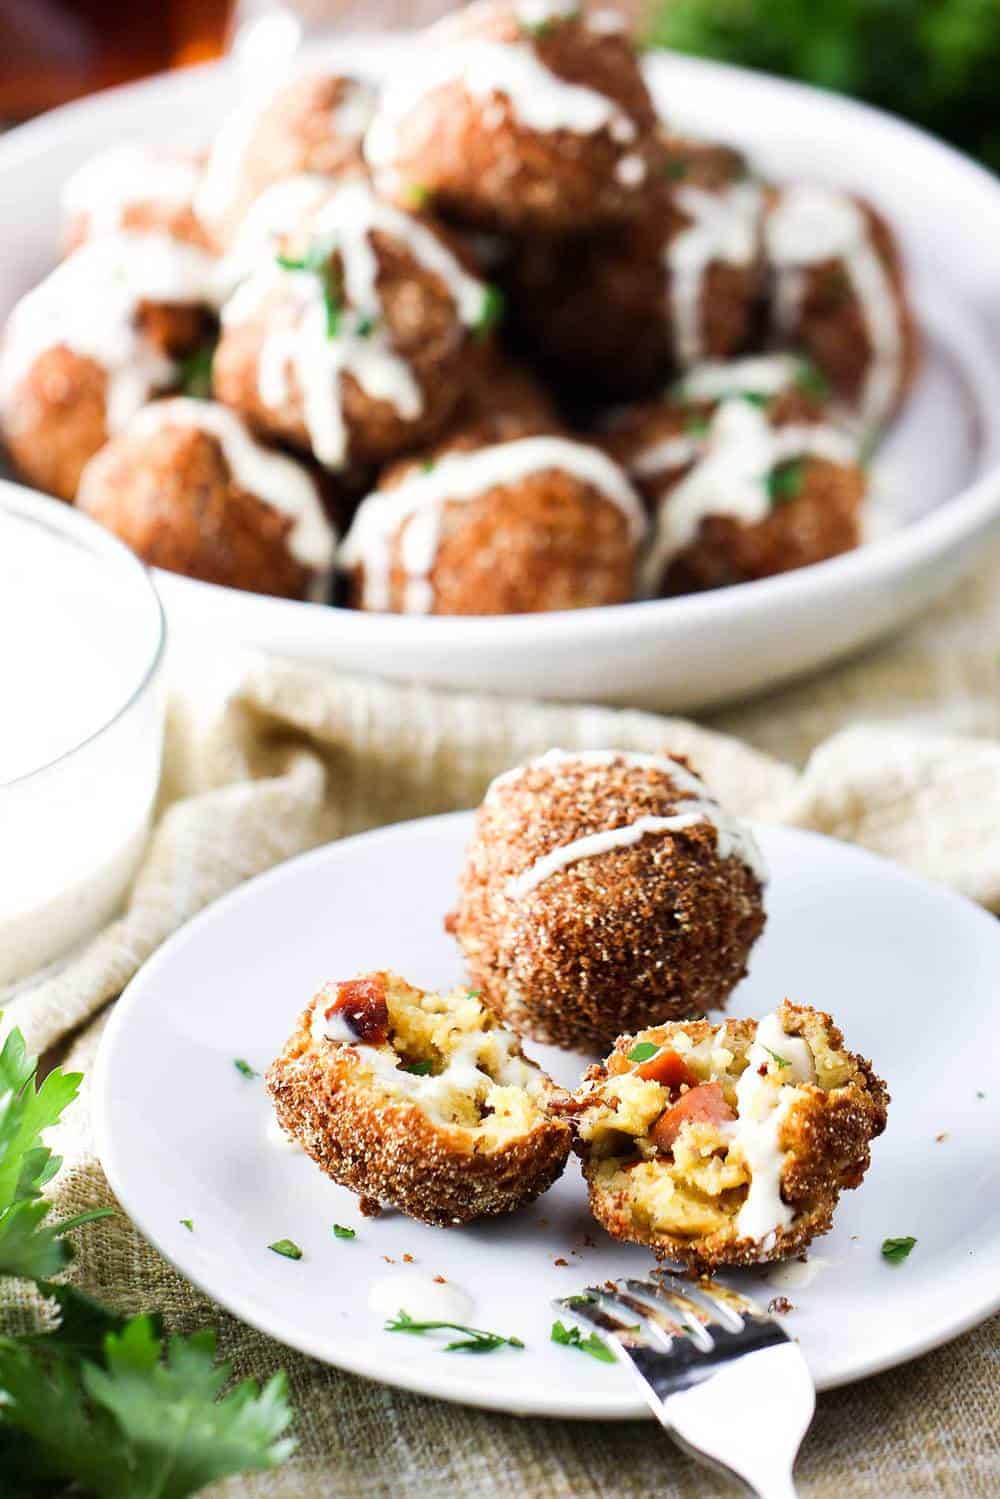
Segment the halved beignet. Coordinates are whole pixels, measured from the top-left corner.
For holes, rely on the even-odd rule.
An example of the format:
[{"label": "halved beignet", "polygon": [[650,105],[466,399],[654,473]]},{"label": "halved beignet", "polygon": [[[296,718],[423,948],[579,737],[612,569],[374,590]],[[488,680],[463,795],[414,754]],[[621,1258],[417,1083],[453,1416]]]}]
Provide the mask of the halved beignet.
[{"label": "halved beignet", "polygon": [[707,1020],[660,1025],[618,1040],[607,1062],[590,1068],[577,1095],[576,1147],[583,1160],[593,1214],[614,1238],[649,1245],[658,1257],[684,1261],[698,1269],[775,1260],[802,1252],[814,1236],[828,1232],[841,1189],[859,1186],[870,1161],[870,1141],[884,1130],[889,1093],[867,1061],[844,1048],[842,1034],[827,1014],[787,1002],[761,1021],[729,1019],[717,1027]]},{"label": "halved beignet", "polygon": [[265,1081],[281,1126],[332,1179],[363,1195],[433,1225],[448,1226],[515,1210],[544,1192],[562,1173],[570,1150],[570,1127],[547,1114],[549,1104],[566,1097],[536,1065],[523,1056],[518,1040],[480,1003],[477,992],[462,988],[443,995],[419,990],[394,974],[376,971],[345,983],[327,983],[308,1005],[284,1050],[268,1071]]}]

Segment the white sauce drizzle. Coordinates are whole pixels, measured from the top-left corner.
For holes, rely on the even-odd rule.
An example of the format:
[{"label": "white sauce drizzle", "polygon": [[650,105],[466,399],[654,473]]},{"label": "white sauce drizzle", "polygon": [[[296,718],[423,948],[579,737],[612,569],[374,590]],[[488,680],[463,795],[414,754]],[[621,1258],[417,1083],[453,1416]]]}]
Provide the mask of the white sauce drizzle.
[{"label": "white sauce drizzle", "polygon": [[657,771],[668,777],[677,789],[689,793],[688,799],[678,802],[678,812],[668,817],[643,816],[624,826],[587,835],[544,854],[520,874],[509,879],[505,893],[513,900],[520,899],[557,871],[580,860],[595,857],[615,847],[634,845],[644,837],[663,832],[682,832],[695,825],[714,825],[718,858],[738,858],[762,885],[768,880],[764,858],[748,825],[724,809],[709,793],[705,783],[696,774],[669,757],[612,750],[552,751],[496,777],[487,790],[483,805],[492,801],[500,790],[516,782],[528,769],[550,768],[569,763],[606,767],[618,764]]},{"label": "white sauce drizzle", "polygon": [[125,143],[101,152],[83,164],[66,182],[62,194],[63,213],[71,220],[85,214],[88,220],[88,232],[92,235],[113,233],[121,228],[126,211],[131,205],[155,202],[179,207],[193,202],[201,176],[201,168],[196,162],[136,143]]},{"label": "white sauce drizzle", "polygon": [[274,184],[268,188],[254,201],[241,221],[236,237],[221,264],[227,287],[235,288],[240,281],[274,256],[281,238],[294,229],[311,213],[315,211],[331,191],[330,179],[314,174],[301,174]]},{"label": "white sauce drizzle", "polygon": [[[128,436],[143,438],[169,427],[196,429],[217,439],[236,484],[294,521],[287,542],[291,556],[303,566],[322,573],[332,569],[336,548],[336,535],[324,511],[317,487],[308,472],[292,458],[258,444],[235,411],[216,403],[179,397],[156,402],[144,407],[128,426]],[[80,498],[85,501],[87,488],[100,483],[105,457],[102,451],[85,468],[80,487]]]},{"label": "white sauce drizzle", "polygon": [[626,30],[626,21],[624,15],[619,11],[609,8],[603,8],[589,14],[585,21],[586,29],[597,35],[611,35],[621,33]]},{"label": "white sauce drizzle", "polygon": [[366,184],[349,183],[335,191],[310,223],[316,240],[330,239],[341,255],[345,294],[351,306],[342,310],[336,336],[328,336],[326,307],[320,278],[310,272],[283,269],[275,262],[248,276],[222,311],[223,324],[233,326],[257,317],[264,303],[277,296],[269,314],[274,324],[265,339],[259,358],[258,391],[264,405],[279,408],[290,398],[290,373],[294,371],[302,397],[305,421],[316,458],[331,468],[343,466],[347,451],[347,436],[341,401],[341,375],[349,372],[372,399],[390,403],[405,420],[415,420],[423,408],[423,397],[409,364],[395,352],[382,326],[382,306],[377,287],[378,263],[370,238],[377,230],[405,245],[418,262],[442,281],[453,298],[459,319],[468,326],[480,320],[487,295],[482,282],[466,273],[454,256],[427,226],[376,197]]},{"label": "white sauce drizzle", "polygon": [[357,79],[345,80],[346,86],[341,100],[332,111],[332,129],[336,137],[359,141],[368,128],[374,115],[378,101],[377,91],[367,83]]},{"label": "white sauce drizzle", "polygon": [[550,23],[576,19],[580,10],[579,0],[519,0],[514,8],[516,17],[521,26],[532,28],[543,27]]},{"label": "white sauce drizzle", "polygon": [[147,340],[135,322],[142,301],[215,305],[218,299],[218,264],[210,254],[165,235],[120,233],[86,242],[15,306],[7,326],[0,363],[0,401],[8,401],[39,355],[60,345],[97,362],[107,373],[107,422],[109,433],[119,432],[156,389],[170,383],[176,366]]},{"label": "white sauce drizzle", "polygon": [[348,568],[359,565],[364,568],[363,607],[379,610],[389,609],[391,546],[403,522],[408,522],[402,537],[401,560],[409,581],[403,612],[427,612],[434,602],[429,579],[438,550],[442,507],[447,502],[469,502],[495,487],[518,483],[528,476],[551,470],[566,472],[598,490],[626,516],[632,534],[637,540],[644,534],[646,523],[642,504],[620,468],[599,449],[561,437],[533,437],[443,456],[428,473],[419,473],[394,488],[370,493],[361,504],[341,550],[341,564]]},{"label": "white sauce drizzle", "polygon": [[688,372],[678,384],[675,391],[690,400],[716,401],[730,395],[747,393],[772,398],[789,389],[807,366],[799,356],[786,353],[763,354],[729,361],[721,360],[704,361]]},{"label": "white sauce drizzle", "polygon": [[849,434],[824,424],[795,424],[772,426],[764,412],[739,396],[722,400],[703,435],[668,439],[640,455],[632,466],[636,473],[654,473],[682,462],[695,461],[690,472],[662,495],[658,509],[655,539],[643,565],[643,585],[655,590],[669,561],[695,539],[703,520],[710,515],[730,515],[749,527],[769,515],[772,503],[768,488],[769,475],[778,464],[794,459],[811,457],[846,466],[857,461],[857,443]]},{"label": "white sauce drizzle", "polygon": [[673,237],[664,250],[676,355],[682,366],[693,363],[703,356],[702,313],[704,278],[712,263],[740,266],[750,266],[758,252],[760,236],[761,191],[754,183],[739,182],[717,192],[684,185],[675,191],[676,204],[692,222]]},{"label": "white sauce drizzle", "polygon": [[460,1287],[449,1281],[439,1282],[427,1273],[408,1267],[383,1276],[371,1284],[368,1295],[368,1308],[377,1315],[386,1319],[394,1318],[403,1310],[416,1321],[442,1321],[468,1325],[474,1306],[472,1298]]},{"label": "white sauce drizzle", "polygon": [[[743,1156],[751,1176],[747,1197],[735,1221],[738,1235],[759,1241],[792,1223],[795,1212],[781,1199],[781,1175],[785,1154],[779,1143],[780,1130],[790,1109],[801,1096],[798,1084],[815,1082],[815,1068],[810,1048],[802,1038],[786,1036],[777,1013],[764,1017],[758,1024],[755,1041],[747,1053],[747,1065],[737,1083],[737,1119],[730,1147]],[[775,1070],[771,1051],[784,1059],[790,1065]],[[771,1068],[764,1076],[759,1068]]]},{"label": "white sauce drizzle", "polygon": [[619,184],[627,188],[637,188],[646,178],[646,164],[642,156],[636,153],[630,153],[619,160],[615,169],[615,176]]},{"label": "white sauce drizzle", "polygon": [[272,102],[279,89],[278,84],[273,89],[241,103],[231,111],[215,136],[195,201],[196,212],[208,223],[218,224],[235,205],[240,191],[243,165],[260,119]]},{"label": "white sauce drizzle", "polygon": [[407,116],[429,92],[445,84],[459,82],[466,93],[482,101],[495,94],[504,95],[520,126],[542,133],[564,131],[584,135],[616,127],[620,134],[612,138],[634,139],[637,127],[612,99],[594,89],[562,80],[541,62],[530,45],[474,40],[458,41],[444,45],[427,41],[405,76],[389,85],[365,138],[365,156],[374,169],[392,167],[400,151]]},{"label": "white sauce drizzle", "polygon": [[871,347],[871,359],[859,403],[865,419],[875,425],[887,416],[898,393],[902,353],[902,338],[898,302],[889,276],[875,248],[863,212],[849,195],[822,186],[802,184],[785,188],[765,222],[765,242],[768,259],[776,273],[776,318],[782,333],[795,334],[806,288],[806,270],[825,261],[840,261],[860,309]]},{"label": "white sauce drizzle", "polygon": [[819,1256],[811,1256],[806,1262],[794,1260],[778,1264],[767,1273],[765,1278],[769,1284],[784,1290],[797,1290],[807,1288],[821,1271],[830,1267],[835,1262]]}]

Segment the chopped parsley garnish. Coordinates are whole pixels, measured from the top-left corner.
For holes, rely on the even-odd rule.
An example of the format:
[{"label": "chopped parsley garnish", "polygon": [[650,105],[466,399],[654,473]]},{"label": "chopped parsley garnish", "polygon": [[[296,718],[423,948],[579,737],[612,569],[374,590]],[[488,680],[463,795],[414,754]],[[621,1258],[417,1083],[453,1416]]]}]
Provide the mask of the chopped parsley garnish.
[{"label": "chopped parsley garnish", "polygon": [[185,1218],[178,1221],[189,1231],[193,1233],[194,1229],[193,1220],[189,1218]]},{"label": "chopped parsley garnish", "polygon": [[791,1066],[791,1062],[786,1058],[780,1055],[762,1043],[760,1043],[763,1048],[774,1061],[779,1068],[787,1068]]},{"label": "chopped parsley garnish", "polygon": [[504,299],[502,291],[493,284],[486,284],[479,318],[472,329],[477,339],[483,339],[502,321],[504,313]]},{"label": "chopped parsley garnish", "polygon": [[293,1260],[299,1260],[304,1256],[301,1248],[290,1239],[284,1238],[272,1243],[267,1246],[273,1252],[283,1257]]},{"label": "chopped parsley garnish", "polygon": [[771,399],[769,394],[759,391],[747,389],[743,389],[733,393],[759,409],[763,409],[767,407]]},{"label": "chopped parsley garnish", "polygon": [[977,1090],[976,1095],[977,1099],[982,1100],[986,1098],[986,1093],[981,1090]]},{"label": "chopped parsley garnish", "polygon": [[791,459],[778,465],[770,471],[767,482],[768,495],[772,505],[777,506],[791,501],[797,498],[801,490],[803,478],[803,463],[801,459]]},{"label": "chopped parsley garnish", "polygon": [[567,1327],[560,1321],[555,1321],[551,1329],[551,1341],[562,1346],[574,1348],[604,1362],[616,1363],[616,1356],[604,1341],[593,1331],[584,1337],[577,1326]]},{"label": "chopped parsley garnish", "polygon": [[[435,467],[435,461],[432,459],[424,459],[420,466],[423,473],[431,473]],[[478,991],[473,991],[471,990],[467,992],[471,995],[478,995]]]},{"label": "chopped parsley garnish", "polygon": [[360,318],[356,327],[356,332],[359,337],[364,338],[370,337],[374,330],[376,325],[375,317],[366,315]]},{"label": "chopped parsley garnish", "polygon": [[673,181],[678,181],[687,176],[689,169],[689,163],[686,159],[678,158],[667,162],[664,169],[667,179]]},{"label": "chopped parsley garnish", "polygon": [[457,1332],[464,1336],[445,1344],[443,1351],[448,1352],[457,1351],[478,1354],[492,1352],[504,1346],[520,1349],[524,1347],[522,1340],[445,1321],[415,1321],[405,1310],[401,1309],[395,1319],[389,1318],[385,1324],[385,1331],[422,1335],[428,1332],[442,1330]]},{"label": "chopped parsley garnish", "polygon": [[333,1233],[336,1238],[342,1240],[352,1240],[356,1238],[356,1231],[352,1228],[335,1223],[333,1226]]},{"label": "chopped parsley garnish", "polygon": [[810,363],[801,365],[794,378],[795,387],[805,396],[821,401],[827,399],[830,394],[830,384],[827,378],[818,367]]},{"label": "chopped parsley garnish", "polygon": [[428,206],[431,196],[431,192],[428,186],[422,183],[410,183],[406,189],[407,205],[418,212]]},{"label": "chopped parsley garnish", "polygon": [[906,1260],[917,1243],[917,1239],[913,1235],[894,1238],[886,1238],[883,1242],[881,1248],[881,1256],[887,1261],[894,1264],[901,1263]]},{"label": "chopped parsley garnish", "polygon": [[424,1076],[428,1075],[432,1072],[433,1064],[431,1060],[421,1060],[404,1066],[399,1070],[418,1076]]},{"label": "chopped parsley garnish", "polygon": [[685,430],[692,435],[701,435],[708,431],[711,424],[710,418],[703,413],[694,411],[685,416]]},{"label": "chopped parsley garnish", "polygon": [[329,339],[338,335],[343,306],[342,286],[339,273],[332,263],[333,245],[329,240],[313,242],[299,257],[277,254],[277,262],[281,268],[290,271],[311,273],[318,277],[321,283],[326,314],[326,332]]},{"label": "chopped parsley garnish", "polygon": [[239,1073],[246,1078],[251,1079],[259,1076],[258,1072],[243,1058],[234,1059],[234,1066]]},{"label": "chopped parsley garnish", "polygon": [[180,384],[184,395],[196,399],[210,399],[212,392],[212,367],[215,348],[201,348],[180,360],[179,373]]},{"label": "chopped parsley garnish", "polygon": [[648,1060],[657,1054],[660,1048],[656,1045],[647,1041],[636,1043],[628,1053],[628,1060],[638,1063],[641,1063]]},{"label": "chopped parsley garnish", "polygon": [[479,989],[468,988],[466,992],[468,997],[475,999],[481,998],[481,990]]}]

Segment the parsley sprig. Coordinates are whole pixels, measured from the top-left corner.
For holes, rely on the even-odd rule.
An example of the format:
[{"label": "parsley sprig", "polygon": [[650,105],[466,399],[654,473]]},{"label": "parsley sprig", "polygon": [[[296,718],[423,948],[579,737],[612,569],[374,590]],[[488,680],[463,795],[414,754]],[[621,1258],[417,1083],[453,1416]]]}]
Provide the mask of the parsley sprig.
[{"label": "parsley sprig", "polygon": [[326,335],[331,339],[338,335],[344,307],[342,278],[333,260],[334,245],[328,240],[316,240],[299,256],[277,254],[277,263],[284,270],[310,273],[316,276],[321,284],[326,315]]},{"label": "parsley sprig", "polygon": [[628,1060],[639,1063],[649,1060],[658,1053],[661,1048],[652,1042],[643,1041],[635,1044],[628,1053]]},{"label": "parsley sprig", "polygon": [[569,1327],[557,1320],[551,1327],[551,1341],[562,1346],[574,1348],[604,1362],[611,1363],[616,1362],[615,1354],[595,1331],[583,1336],[579,1327],[574,1325]]},{"label": "parsley sprig", "polygon": [[521,1350],[524,1346],[523,1341],[516,1337],[509,1337],[447,1321],[416,1321],[405,1310],[401,1309],[395,1318],[388,1319],[385,1324],[385,1331],[422,1335],[434,1331],[442,1330],[460,1333],[463,1337],[444,1344],[443,1351],[479,1354],[490,1353],[504,1346]]},{"label": "parsley sprig", "polygon": [[789,502],[797,498],[801,491],[804,473],[804,467],[802,459],[792,459],[781,463],[772,469],[768,476],[767,484],[768,494],[772,506],[778,506]]},{"label": "parsley sprig", "polygon": [[901,1263],[906,1260],[917,1243],[917,1239],[913,1235],[893,1238],[886,1238],[883,1242],[881,1248],[882,1258],[893,1264]]},{"label": "parsley sprig", "polygon": [[791,1064],[790,1060],[777,1053],[762,1043],[760,1043],[763,1048],[773,1060],[780,1069],[790,1068]]},{"label": "parsley sprig", "polygon": [[285,1433],[291,1420],[284,1374],[276,1374],[262,1391],[249,1379],[220,1394],[230,1381],[231,1365],[217,1362],[215,1334],[211,1329],[165,1340],[158,1315],[119,1316],[72,1286],[48,1279],[70,1261],[69,1230],[111,1213],[103,1207],[48,1223],[52,1204],[41,1193],[62,1164],[42,1142],[42,1133],[56,1123],[77,1094],[82,1075],[54,1068],[41,1084],[20,1032],[13,1030],[0,1051],[0,1274],[32,1279],[51,1310],[50,1326],[14,1335],[0,1331],[0,1490],[21,1495],[70,1491],[102,1499],[182,1499],[229,1475],[278,1467],[295,1445]]}]

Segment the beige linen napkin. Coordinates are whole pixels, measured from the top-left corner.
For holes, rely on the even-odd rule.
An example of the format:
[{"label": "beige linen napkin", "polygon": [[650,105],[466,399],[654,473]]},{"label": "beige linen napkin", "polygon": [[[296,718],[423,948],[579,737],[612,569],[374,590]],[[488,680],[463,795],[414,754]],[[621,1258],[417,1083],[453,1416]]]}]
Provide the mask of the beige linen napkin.
[{"label": "beige linen napkin", "polygon": [[[209,901],[270,865],[320,842],[383,823],[474,804],[498,770],[554,745],[673,749],[688,755],[721,798],[740,812],[850,838],[1000,910],[1000,605],[998,562],[902,638],[813,682],[716,715],[711,728],[643,713],[431,693],[257,660],[227,664],[172,699],[159,816],[126,913],[65,968],[9,1000],[4,1025],[19,1024],[33,1049],[47,1050],[77,1032],[68,1061],[87,1070],[93,1061],[103,1009],[165,937]],[[214,1321],[240,1372],[264,1376],[280,1365],[289,1370],[298,1411],[299,1456],[278,1474],[228,1481],[217,1493],[294,1499],[397,1494],[402,1487],[427,1495],[705,1495],[724,1492],[647,1427],[520,1420],[451,1407],[378,1387],[292,1354],[227,1317],[175,1274],[120,1215],[80,1233],[79,1282],[124,1310],[160,1306],[179,1327]],[[995,1329],[980,1329],[936,1356],[823,1399],[801,1462],[804,1495],[993,1495],[997,1488]],[[53,1142],[67,1162],[54,1187],[58,1208],[69,1213],[110,1199],[93,1147],[85,1090]]]}]

